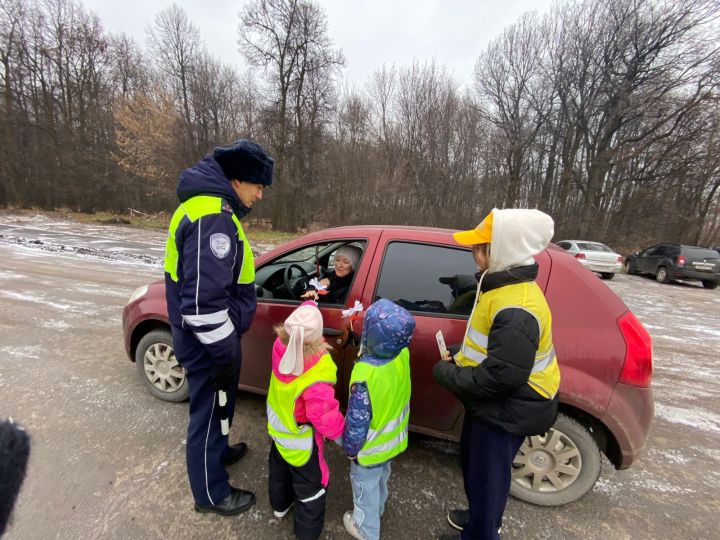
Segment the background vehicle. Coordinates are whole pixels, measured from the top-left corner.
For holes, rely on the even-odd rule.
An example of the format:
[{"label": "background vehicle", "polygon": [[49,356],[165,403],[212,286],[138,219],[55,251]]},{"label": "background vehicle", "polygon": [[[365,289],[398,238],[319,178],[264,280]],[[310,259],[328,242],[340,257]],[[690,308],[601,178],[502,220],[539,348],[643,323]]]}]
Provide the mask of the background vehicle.
[{"label": "background vehicle", "polygon": [[715,289],[720,281],[720,253],[710,248],[667,243],[655,245],[628,256],[625,261],[625,271],[629,274],[653,274],[659,283],[668,283],[674,280],[701,281],[704,288]]},{"label": "background vehicle", "polygon": [[604,244],[598,242],[578,240],[563,240],[555,243],[560,247],[566,250],[570,254],[574,256],[582,265],[594,272],[598,272],[603,279],[612,279],[614,275],[622,270],[623,257]]},{"label": "background vehicle", "polygon": [[[338,397],[344,402],[357,347],[340,312],[358,300],[366,307],[381,296],[397,302],[411,311],[418,322],[411,346],[413,392],[410,423],[413,431],[458,441],[464,409],[454,396],[432,381],[432,368],[438,357],[435,333],[441,329],[448,345],[461,343],[475,293],[475,266],[470,251],[454,243],[451,230],[426,228],[365,226],[330,229],[306,235],[257,258],[258,309],[251,329],[243,338],[243,365],[240,388],[265,394],[269,380],[273,325],[285,319],[296,308],[303,281],[333,266],[334,252],[347,242],[361,247],[364,252],[344,304],[322,304],[326,338],[334,348],[333,357],[338,369]],[[541,505],[559,505],[575,500],[591,489],[599,476],[602,450],[618,469],[629,467],[642,452],[653,413],[651,340],[644,328],[616,295],[558,248],[551,247],[535,257],[539,265],[538,284],[545,292],[553,314],[554,342],[561,368],[560,415],[556,424],[547,434],[526,439],[514,462],[512,494],[521,499]],[[155,283],[132,298],[123,313],[125,346],[151,392],[162,399],[178,400],[187,396],[186,384],[174,359],[169,338],[163,281]],[[358,319],[353,330],[359,335],[363,322]]]}]

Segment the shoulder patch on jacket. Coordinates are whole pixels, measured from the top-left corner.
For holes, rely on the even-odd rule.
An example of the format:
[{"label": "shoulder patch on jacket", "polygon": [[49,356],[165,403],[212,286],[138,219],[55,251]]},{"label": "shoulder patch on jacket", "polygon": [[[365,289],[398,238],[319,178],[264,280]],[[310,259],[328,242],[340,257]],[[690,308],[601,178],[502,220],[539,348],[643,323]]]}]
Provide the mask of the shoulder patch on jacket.
[{"label": "shoulder patch on jacket", "polygon": [[215,233],[210,236],[210,246],[213,253],[218,259],[222,259],[227,256],[231,248],[231,244],[229,236],[223,233]]}]

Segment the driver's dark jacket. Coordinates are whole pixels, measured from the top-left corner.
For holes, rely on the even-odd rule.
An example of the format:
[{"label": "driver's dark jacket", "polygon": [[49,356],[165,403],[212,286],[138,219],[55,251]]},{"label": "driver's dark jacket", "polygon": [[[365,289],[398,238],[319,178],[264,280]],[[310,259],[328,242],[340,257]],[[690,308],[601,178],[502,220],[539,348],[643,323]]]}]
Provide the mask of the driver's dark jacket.
[{"label": "driver's dark jacket", "polygon": [[[240,201],[218,163],[210,155],[181,173],[176,193],[181,203],[200,194],[221,197],[224,202],[220,213],[206,215],[194,222],[184,217],[175,233],[175,240],[178,251],[177,283],[166,272],[165,279],[168,314],[171,324],[186,331],[191,331],[209,354],[221,361],[229,361],[237,348],[238,339],[250,327],[256,308],[256,296],[254,284],[237,284],[243,257],[243,244],[238,238],[236,226],[232,219],[233,212],[240,219],[251,210]],[[211,246],[212,235],[227,235],[231,240],[229,253],[221,258],[216,255]],[[228,317],[233,328],[228,335],[218,329],[227,324]],[[228,316],[223,320],[224,309]],[[208,316],[202,321],[202,315]]]},{"label": "driver's dark jacket", "polygon": [[344,303],[354,276],[354,271],[343,277],[338,277],[333,270],[325,271],[322,277],[329,279],[330,282],[327,288],[327,294],[318,296],[318,302],[329,303]]}]

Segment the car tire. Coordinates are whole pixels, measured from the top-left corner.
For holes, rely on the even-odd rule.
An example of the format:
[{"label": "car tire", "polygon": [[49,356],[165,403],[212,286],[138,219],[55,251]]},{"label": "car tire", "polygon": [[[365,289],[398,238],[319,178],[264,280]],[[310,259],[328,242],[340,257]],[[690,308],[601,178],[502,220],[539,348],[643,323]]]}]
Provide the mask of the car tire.
[{"label": "car tire", "polygon": [[597,443],[589,431],[574,419],[560,412],[554,425],[545,435],[526,437],[513,462],[512,482],[510,492],[512,496],[523,501],[542,506],[559,506],[578,500],[592,489],[599,477],[601,466],[601,455]]},{"label": "car tire", "polygon": [[636,275],[638,274],[637,270],[633,261],[626,261],[624,266],[626,274],[632,275]]},{"label": "car tire", "polygon": [[717,281],[709,280],[702,280],[702,284],[704,288],[709,289],[714,289],[718,287],[718,283]]},{"label": "car tire", "polygon": [[667,268],[661,265],[656,272],[656,281],[662,284],[666,284],[670,282],[670,277]]},{"label": "car tire", "polygon": [[609,280],[613,279],[614,275],[614,273],[601,273],[601,278],[605,280]]},{"label": "car tire", "polygon": [[171,331],[164,329],[157,329],[151,331],[141,338],[136,350],[135,357],[136,367],[145,387],[151,395],[159,399],[170,402],[181,402],[188,399],[189,393],[187,378],[184,370],[177,362],[173,348]]}]

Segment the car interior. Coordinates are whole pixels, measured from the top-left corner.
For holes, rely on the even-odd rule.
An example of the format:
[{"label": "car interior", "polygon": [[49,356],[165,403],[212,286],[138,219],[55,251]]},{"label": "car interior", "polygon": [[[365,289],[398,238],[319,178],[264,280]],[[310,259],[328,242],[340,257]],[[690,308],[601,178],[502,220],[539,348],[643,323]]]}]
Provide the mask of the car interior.
[{"label": "car interior", "polygon": [[[310,279],[319,278],[334,270],[334,256],[338,249],[345,245],[355,246],[365,251],[366,241],[340,240],[337,241],[306,246],[268,262],[256,271],[256,290],[258,298],[288,301],[300,301],[302,294],[308,290]],[[340,300],[343,305],[346,299],[346,295]]]}]

